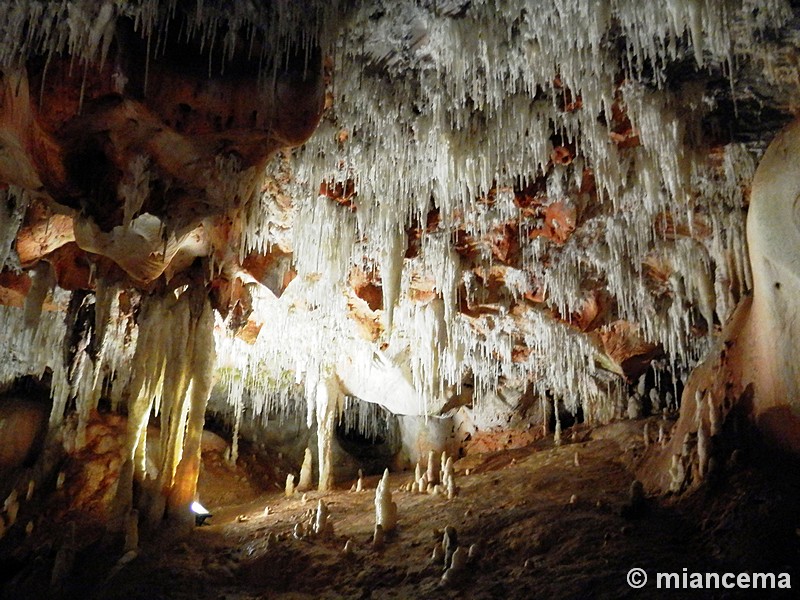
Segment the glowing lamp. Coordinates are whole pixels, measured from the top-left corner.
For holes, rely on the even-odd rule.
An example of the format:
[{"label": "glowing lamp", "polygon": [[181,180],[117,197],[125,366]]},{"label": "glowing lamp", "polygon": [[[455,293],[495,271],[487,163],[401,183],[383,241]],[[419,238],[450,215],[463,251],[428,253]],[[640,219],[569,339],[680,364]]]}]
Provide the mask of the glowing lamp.
[{"label": "glowing lamp", "polygon": [[194,501],[190,506],[190,510],[194,513],[195,517],[195,522],[197,526],[203,525],[206,519],[213,516],[204,506],[197,501]]}]

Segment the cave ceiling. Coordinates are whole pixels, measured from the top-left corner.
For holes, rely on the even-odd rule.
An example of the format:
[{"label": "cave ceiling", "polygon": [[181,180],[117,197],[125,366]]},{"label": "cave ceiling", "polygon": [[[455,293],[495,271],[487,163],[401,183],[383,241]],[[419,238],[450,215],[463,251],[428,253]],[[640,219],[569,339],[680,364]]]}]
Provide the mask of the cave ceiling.
[{"label": "cave ceiling", "polygon": [[[789,1],[678,1],[657,6],[636,0],[547,2],[407,1],[273,3],[180,1],[92,2],[4,2],[0,15],[0,330],[4,331],[1,381],[50,369],[75,398],[99,386],[123,399],[138,328],[155,311],[142,309],[148,298],[200,289],[214,307],[218,375],[232,404],[248,403],[254,414],[280,408],[301,409],[316,381],[334,374],[345,392],[402,414],[435,414],[491,396],[547,395],[591,419],[611,419],[636,380],[651,366],[676,383],[686,377],[752,284],[744,231],[751,177],[767,143],[796,113],[799,8]],[[94,383],[79,384],[81,368]]]}]

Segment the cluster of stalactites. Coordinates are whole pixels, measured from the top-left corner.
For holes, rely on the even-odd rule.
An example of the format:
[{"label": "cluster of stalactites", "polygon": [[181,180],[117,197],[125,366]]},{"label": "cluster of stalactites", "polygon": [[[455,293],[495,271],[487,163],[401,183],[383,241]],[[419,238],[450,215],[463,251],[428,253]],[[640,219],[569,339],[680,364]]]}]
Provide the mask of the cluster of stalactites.
[{"label": "cluster of stalactites", "polygon": [[120,18],[132,20],[135,29],[147,42],[149,58],[157,58],[164,49],[168,32],[178,29],[181,40],[193,40],[209,58],[209,76],[224,72],[237,50],[246,47],[248,57],[264,66],[262,76],[265,81],[282,65],[274,59],[303,49],[308,55],[313,47],[329,45],[331,34],[342,11],[341,2],[317,2],[312,5],[282,0],[262,3],[242,2],[227,3],[204,0],[181,2],[177,0],[104,0],[73,0],[69,2],[24,1],[3,3],[0,7],[0,31],[3,41],[0,45],[0,69],[16,66],[31,56],[40,55],[49,56],[66,53],[86,65],[105,62]]},{"label": "cluster of stalactites", "polygon": [[[118,491],[120,515],[126,515],[131,507],[131,478],[150,479],[154,494],[149,516],[156,520],[162,516],[168,498],[176,510],[192,501],[197,479],[200,442],[206,405],[211,389],[216,361],[213,312],[203,287],[141,297],[137,318],[131,312],[132,293],[98,279],[95,294],[68,293],[55,286],[52,277],[47,277],[48,263],[44,268],[35,272],[32,292],[28,296],[24,310],[0,306],[0,321],[4,332],[0,344],[4,357],[0,381],[7,382],[27,373],[40,376],[50,370],[53,404],[50,421],[51,432],[55,433],[63,420],[68,402],[74,401],[78,415],[76,436],[68,439],[70,450],[79,449],[85,442],[86,425],[101,396],[109,399],[113,408],[122,410],[127,414],[126,461]],[[157,468],[148,472],[146,458],[147,428],[151,415],[158,415],[161,427],[155,462]]]},{"label": "cluster of stalactites", "polygon": [[[785,1],[760,4],[758,20],[749,19],[750,4],[682,0],[654,8],[629,0],[604,4],[576,0],[526,9],[526,3],[385,3],[379,11],[365,5],[358,9],[335,49],[334,108],[294,161],[294,261],[312,296],[313,310],[289,318],[310,319],[327,331],[325,350],[341,346],[331,333],[348,333],[341,311],[342,277],[354,266],[379,273],[384,290],[383,342],[395,357],[405,353],[413,383],[432,408],[472,374],[478,396],[502,382],[532,382],[539,392],[551,391],[571,407],[606,419],[620,391],[597,377],[593,357],[599,349],[583,335],[537,311],[511,317],[507,308],[537,287],[546,291],[546,304],[563,316],[580,311],[587,280],[608,289],[617,317],[637,324],[644,339],[663,346],[678,379],[704,354],[715,325],[724,321],[750,284],[744,234],[744,184],[753,172],[754,158],[738,145],[725,147],[721,164],[711,165],[697,125],[714,104],[698,85],[665,86],[670,63],[692,57],[698,67],[730,72],[733,47],[758,46],[763,30],[780,27],[790,14]],[[520,220],[522,266],[507,268],[507,302],[493,315],[472,319],[457,312],[459,288],[479,294],[452,242],[459,229],[478,238],[503,222]],[[529,229],[507,189],[531,183],[544,176],[547,200],[576,208],[579,227],[565,244],[527,236]],[[418,257],[404,260],[406,227],[425,220],[434,207],[440,220],[434,229],[423,232]],[[352,210],[317,195],[319,181],[353,187]],[[638,140],[630,148],[614,144],[611,115],[622,110]],[[424,305],[411,300],[413,279],[433,278],[437,299]],[[591,199],[579,190],[587,168],[592,170],[601,210],[586,210]],[[660,288],[648,280],[648,262],[665,267],[669,279]],[[553,139],[571,148],[572,163],[553,164]],[[530,353],[524,361],[513,360],[512,350],[521,330]],[[254,232],[275,224],[255,220],[247,224]],[[476,201],[497,190],[493,206]],[[492,264],[488,253],[479,259]]]}]

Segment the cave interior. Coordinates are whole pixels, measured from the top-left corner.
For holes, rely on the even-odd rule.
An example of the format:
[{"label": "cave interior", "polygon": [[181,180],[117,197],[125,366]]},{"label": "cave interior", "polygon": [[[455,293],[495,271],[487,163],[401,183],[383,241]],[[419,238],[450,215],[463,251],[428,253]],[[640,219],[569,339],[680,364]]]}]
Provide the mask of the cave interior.
[{"label": "cave interior", "polygon": [[130,0],[18,0],[0,3],[0,551],[0,598],[456,598],[791,597],[800,576],[800,280],[800,3],[795,0],[506,0]]}]

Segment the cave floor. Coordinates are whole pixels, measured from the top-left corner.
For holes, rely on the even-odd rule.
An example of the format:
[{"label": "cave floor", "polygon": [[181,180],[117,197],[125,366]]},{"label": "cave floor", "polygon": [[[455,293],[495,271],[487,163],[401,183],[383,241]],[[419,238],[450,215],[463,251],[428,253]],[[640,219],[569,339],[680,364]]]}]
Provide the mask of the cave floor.
[{"label": "cave floor", "polygon": [[[652,580],[656,572],[748,570],[797,571],[797,534],[796,481],[785,488],[754,480],[752,471],[733,477],[723,493],[698,491],[679,502],[668,496],[648,498],[645,513],[636,517],[624,514],[635,463],[642,452],[641,423],[622,422],[594,430],[580,429],[558,448],[546,439],[527,447],[466,456],[456,463],[457,497],[419,495],[397,490],[412,479],[412,473],[391,474],[391,489],[398,508],[398,525],[381,550],[374,550],[371,541],[374,522],[374,492],[378,476],[365,478],[366,491],[349,492],[350,485],[325,494],[314,491],[287,498],[279,490],[258,493],[242,473],[206,456],[201,495],[214,516],[187,536],[175,538],[166,530],[143,542],[139,556],[99,584],[92,582],[91,554],[78,555],[73,583],[67,595],[110,599],[391,598],[450,597],[481,598],[587,598],[660,597]],[[460,545],[478,544],[480,552],[452,586],[441,585],[442,567],[429,561],[446,525],[455,527]],[[335,531],[331,537],[296,539],[291,534],[295,522],[307,522],[320,497],[328,504]],[[632,590],[625,577],[632,567],[644,568],[652,578],[644,590]],[[692,590],[663,597],[737,597]],[[348,556],[341,551],[348,538],[353,541],[354,551]],[[268,532],[277,538],[267,543]]]}]

